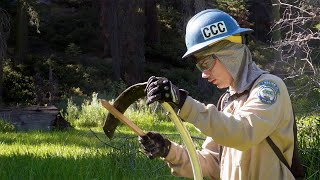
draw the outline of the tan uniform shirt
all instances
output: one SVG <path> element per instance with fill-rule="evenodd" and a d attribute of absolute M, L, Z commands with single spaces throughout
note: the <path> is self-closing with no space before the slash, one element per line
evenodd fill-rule
<path fill-rule="evenodd" d="M 208 136 L 202 146 L 202 151 L 197 151 L 204 177 L 208 177 L 211 179 L 244 179 L 261 180 L 265 179 L 280 180 L 284 180 L 295 179 L 290 171 L 279 159 L 267 142 L 266 137 L 270 137 L 277 146 L 283 153 L 290 166 L 291 164 L 294 144 L 293 127 L 294 118 L 291 103 L 288 92 L 284 83 L 280 78 L 270 74 L 264 74 L 257 79 L 251 89 L 249 95 L 243 95 L 232 102 L 220 113 L 216 106 L 211 104 L 205 105 L 197 101 L 190 97 L 187 97 L 186 101 L 179 113 L 179 116 L 186 121 L 192 123 L 203 133 Z M 191 165 L 186 149 L 177 144 L 172 143 L 170 151 L 168 155 L 165 159 L 168 163 L 173 175 L 192 178 L 193 176 Z M 221 155 L 219 153 L 221 148 Z"/>

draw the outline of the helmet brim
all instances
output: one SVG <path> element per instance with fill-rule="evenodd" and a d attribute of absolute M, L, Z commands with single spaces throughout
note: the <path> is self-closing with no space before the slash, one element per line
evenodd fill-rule
<path fill-rule="evenodd" d="M 201 51 L 201 50 L 206 48 L 211 44 L 213 44 L 228 37 L 228 36 L 222 36 L 224 37 L 215 38 L 211 40 L 207 41 L 204 42 L 193 46 L 194 47 L 189 48 L 187 52 L 182 56 L 182 59 L 185 59 L 196 53 Z M 253 32 L 253 30 L 248 28 L 240 28 L 228 35 L 232 34 L 230 35 L 241 34 L 246 34 L 252 32 Z"/>

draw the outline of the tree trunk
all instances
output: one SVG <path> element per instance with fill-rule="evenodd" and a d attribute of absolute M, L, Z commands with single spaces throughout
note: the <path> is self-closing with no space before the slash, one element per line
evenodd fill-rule
<path fill-rule="evenodd" d="M 0 103 L 1 105 L 3 101 L 2 99 L 3 79 L 3 65 L 4 55 L 6 51 L 6 42 L 4 42 L 4 39 L 1 35 L 0 38 Z M 1 27 L 0 28 L 0 34 L 2 34 Z M 0 24 L 2 23 L 1 21 Z M 0 15 L 2 15 L 1 13 Z"/>
<path fill-rule="evenodd" d="M 7 48 L 7 38 L 9 37 L 10 29 L 10 17 L 6 11 L 0 8 L 0 106 L 3 102 L 3 61 L 6 56 Z"/>
<path fill-rule="evenodd" d="M 253 35 L 256 39 L 262 41 L 260 42 L 269 43 L 271 39 L 270 31 L 271 29 L 270 28 L 272 24 L 272 5 L 271 0 L 262 0 L 264 1 L 258 0 L 248 0 L 247 3 L 249 14 L 249 22 L 253 24 L 252 30 L 253 29 L 254 30 Z"/>
<path fill-rule="evenodd" d="M 112 24 L 110 23 L 114 22 L 112 20 L 112 9 L 113 7 L 111 6 L 112 0 L 100 0 L 100 25 L 102 33 L 101 33 L 103 41 L 104 47 L 103 57 L 110 57 L 111 55 L 111 42 L 112 30 L 111 32 Z"/>
<path fill-rule="evenodd" d="M 144 71 L 145 59 L 144 54 L 145 50 L 144 47 L 144 43 L 145 23 L 144 0 L 133 0 L 129 1 L 125 0 L 121 0 L 117 2 L 119 2 L 120 11 L 118 22 L 120 26 L 120 39 L 121 58 L 123 61 L 121 68 L 121 76 L 124 81 L 129 85 L 131 85 L 142 81 L 144 76 Z"/>
<path fill-rule="evenodd" d="M 185 30 L 188 22 L 194 14 L 194 0 L 183 0 L 183 4 L 182 11 L 183 19 L 182 17 L 183 22 L 184 34 L 182 35 L 185 35 Z"/>
<path fill-rule="evenodd" d="M 154 0 L 145 0 L 145 8 L 146 26 L 146 34 L 145 32 L 146 38 L 145 38 L 147 44 L 152 46 L 158 44 L 160 41 L 160 23 L 159 25 L 157 10 L 156 5 L 156 1 Z"/>
<path fill-rule="evenodd" d="M 17 25 L 16 39 L 15 58 L 15 64 L 22 64 L 26 53 L 27 44 L 28 26 L 28 22 L 26 8 L 27 8 L 24 0 L 18 0 L 17 13 Z"/>
<path fill-rule="evenodd" d="M 3 102 L 3 62 L 4 56 L 0 56 L 0 106 Z M 0 44 L 2 43 L 0 38 Z M 1 52 L 1 48 L 0 50 Z"/>
<path fill-rule="evenodd" d="M 105 40 L 105 47 L 110 35 L 111 47 L 112 64 L 113 74 L 113 79 L 118 80 L 122 79 L 129 85 L 134 84 L 143 80 L 145 59 L 144 56 L 144 44 L 145 22 L 145 0 L 133 0 L 129 1 L 125 0 L 102 0 L 101 5 L 101 24 L 103 28 L 103 32 Z M 109 10 L 111 12 L 106 12 Z M 110 28 L 110 33 L 108 32 Z"/>
<path fill-rule="evenodd" d="M 111 12 L 111 16 L 112 16 L 110 25 L 112 25 L 112 29 L 111 45 L 112 43 L 111 49 L 112 63 L 113 75 L 113 79 L 116 80 L 120 80 L 121 78 L 121 56 L 120 52 L 123 52 L 120 45 L 120 29 L 118 25 L 119 4 L 117 0 L 110 0 L 111 2 L 111 6 L 110 8 Z"/>
<path fill-rule="evenodd" d="M 194 3 L 194 14 L 195 14 L 201 11 L 206 9 L 207 8 L 207 4 L 205 0 L 195 0 Z"/>

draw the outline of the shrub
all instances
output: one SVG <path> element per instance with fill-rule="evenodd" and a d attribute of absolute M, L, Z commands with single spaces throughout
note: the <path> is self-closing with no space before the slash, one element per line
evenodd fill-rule
<path fill-rule="evenodd" d="M 7 122 L 2 119 L 0 119 L 0 132 L 11 132 L 15 131 L 15 127 L 11 124 Z"/>
<path fill-rule="evenodd" d="M 106 79 L 105 82 L 104 91 L 103 89 L 103 94 L 101 94 L 101 98 L 110 99 L 115 99 L 119 94 L 125 90 L 127 86 L 124 81 L 120 80 L 121 81 L 111 81 L 110 79 Z"/>
<path fill-rule="evenodd" d="M 64 118 L 73 125 L 75 124 L 75 122 L 78 118 L 79 113 L 79 109 L 77 105 L 75 105 L 71 99 L 68 99 L 66 111 L 67 112 L 62 114 L 64 114 Z"/>
<path fill-rule="evenodd" d="M 12 64 L 10 60 L 4 62 L 3 71 L 3 81 L 4 93 L 3 97 L 5 102 L 12 102 L 26 104 L 33 104 L 35 101 L 35 95 L 33 77 L 31 76 L 26 75 L 22 72 L 24 71 L 22 66 L 17 67 L 14 69 Z"/>
<path fill-rule="evenodd" d="M 106 110 L 105 109 L 97 98 L 98 94 L 97 93 L 93 93 L 92 95 L 92 99 L 90 100 L 86 100 L 82 103 L 81 107 L 76 106 L 78 105 L 73 104 L 72 100 L 68 100 L 68 104 L 67 106 L 66 113 L 64 113 L 64 118 L 72 124 L 73 126 L 78 127 L 95 127 L 102 126 L 106 114 Z"/>
<path fill-rule="evenodd" d="M 311 179 L 319 179 L 320 175 L 319 170 L 320 163 L 319 165 L 320 147 L 320 114 L 318 113 L 312 113 L 314 114 L 309 114 L 304 116 L 297 119 L 298 137 L 299 151 L 301 155 L 300 156 L 302 163 L 306 168 L 307 177 L 314 177 Z"/>

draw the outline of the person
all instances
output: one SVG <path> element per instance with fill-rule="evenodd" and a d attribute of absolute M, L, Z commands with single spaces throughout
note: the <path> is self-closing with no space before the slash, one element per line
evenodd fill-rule
<path fill-rule="evenodd" d="M 178 114 L 183 121 L 191 123 L 207 136 L 203 144 L 202 149 L 197 151 L 203 176 L 212 179 L 260 179 L 286 180 L 294 178 L 287 166 L 281 161 L 268 142 L 268 138 L 279 148 L 289 166 L 292 160 L 294 145 L 294 135 L 292 130 L 294 121 L 294 116 L 288 91 L 282 79 L 278 77 L 260 69 L 252 60 L 250 51 L 243 41 L 245 34 L 253 31 L 251 29 L 239 27 L 238 23 L 228 14 L 216 9 L 209 9 L 200 12 L 191 18 L 187 25 L 185 38 L 187 51 L 182 58 L 195 58 L 197 68 L 202 72 L 202 77 L 219 88 L 228 88 L 227 92 L 221 96 L 218 105 L 209 104 L 205 105 L 189 96 L 187 91 L 178 88 L 168 79 L 164 77 L 150 77 L 145 90 L 147 95 L 147 105 L 156 101 L 165 101 L 175 105 L 179 109 Z M 166 161 L 174 176 L 193 178 L 192 167 L 186 149 L 182 146 L 169 140 L 156 132 L 149 132 L 144 136 L 139 136 L 139 142 L 146 155 L 151 159 L 159 157 Z"/>

